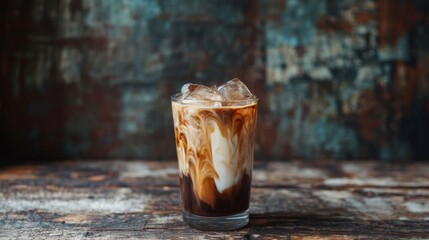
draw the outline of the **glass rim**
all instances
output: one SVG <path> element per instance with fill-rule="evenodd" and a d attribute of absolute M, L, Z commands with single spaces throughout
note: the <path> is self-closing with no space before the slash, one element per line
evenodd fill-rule
<path fill-rule="evenodd" d="M 215 101 L 203 100 L 191 100 L 179 99 L 179 96 L 183 95 L 182 94 L 182 93 L 176 93 L 171 96 L 171 101 L 177 103 L 187 105 L 197 104 L 201 103 L 203 105 L 206 103 L 218 103 L 227 104 L 226 106 L 244 106 L 252 104 L 250 103 L 254 103 L 256 104 L 259 100 L 257 96 L 253 95 L 253 97 L 248 99 L 238 100 Z M 218 106 L 213 106 L 216 107 L 220 107 Z M 228 105 L 228 104 L 230 104 L 232 105 Z"/>

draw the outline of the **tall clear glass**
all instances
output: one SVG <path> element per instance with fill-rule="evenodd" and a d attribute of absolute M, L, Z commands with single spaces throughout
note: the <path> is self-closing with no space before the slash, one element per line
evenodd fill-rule
<path fill-rule="evenodd" d="M 202 230 L 231 230 L 241 228 L 249 222 L 249 207 L 254 149 L 254 139 L 257 114 L 257 98 L 217 103 L 204 101 L 180 100 L 177 95 L 172 95 L 172 107 L 179 171 L 181 196 L 183 209 L 183 219 L 191 227 Z"/>

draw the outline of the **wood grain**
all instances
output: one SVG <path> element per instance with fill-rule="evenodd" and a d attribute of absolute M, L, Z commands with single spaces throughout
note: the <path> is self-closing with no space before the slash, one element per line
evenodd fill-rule
<path fill-rule="evenodd" d="M 178 185 L 177 166 L 175 162 L 135 161 L 95 161 L 89 162 L 74 161 L 52 164 L 19 166 L 0 169 L 0 239 L 7 239 L 195 239 L 213 239 L 217 238 L 238 239 L 398 239 L 402 238 L 429 239 L 429 164 L 420 163 L 404 164 L 387 164 L 372 162 L 259 162 L 255 164 L 251 202 L 251 220 L 249 225 L 240 230 L 228 232 L 203 232 L 189 228 L 182 220 Z"/>

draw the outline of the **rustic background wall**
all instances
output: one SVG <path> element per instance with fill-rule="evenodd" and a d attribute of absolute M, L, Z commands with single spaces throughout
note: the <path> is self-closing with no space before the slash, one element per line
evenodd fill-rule
<path fill-rule="evenodd" d="M 260 99 L 256 155 L 258 159 L 320 158 L 402 160 L 429 159 L 429 2 L 424 0 L 345 0 L 341 1 L 319 0 L 216 0 L 212 1 L 178 0 L 18 0 L 0 2 L 0 75 L 1 81 L 0 114 L 0 146 L 2 161 L 59 159 L 64 158 L 122 158 L 175 159 L 175 153 L 169 96 L 187 82 L 211 84 L 223 82 L 234 77 L 240 77 Z"/>

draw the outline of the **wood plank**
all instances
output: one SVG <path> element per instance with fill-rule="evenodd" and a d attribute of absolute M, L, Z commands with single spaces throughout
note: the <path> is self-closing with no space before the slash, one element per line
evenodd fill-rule
<path fill-rule="evenodd" d="M 0 239 L 21 238 L 70 239 L 175 238 L 218 238 L 263 239 L 278 238 L 301 239 L 305 237 L 316 239 L 385 239 L 407 238 L 424 239 L 429 237 L 429 165 L 422 163 L 388 165 L 372 162 L 323 162 L 319 163 L 301 162 L 276 162 L 256 163 L 255 167 L 251 201 L 251 223 L 241 230 L 226 232 L 202 232 L 190 228 L 182 222 L 176 162 L 144 162 L 104 161 L 82 162 L 78 161 L 46 165 L 10 167 L 0 170 Z"/>

